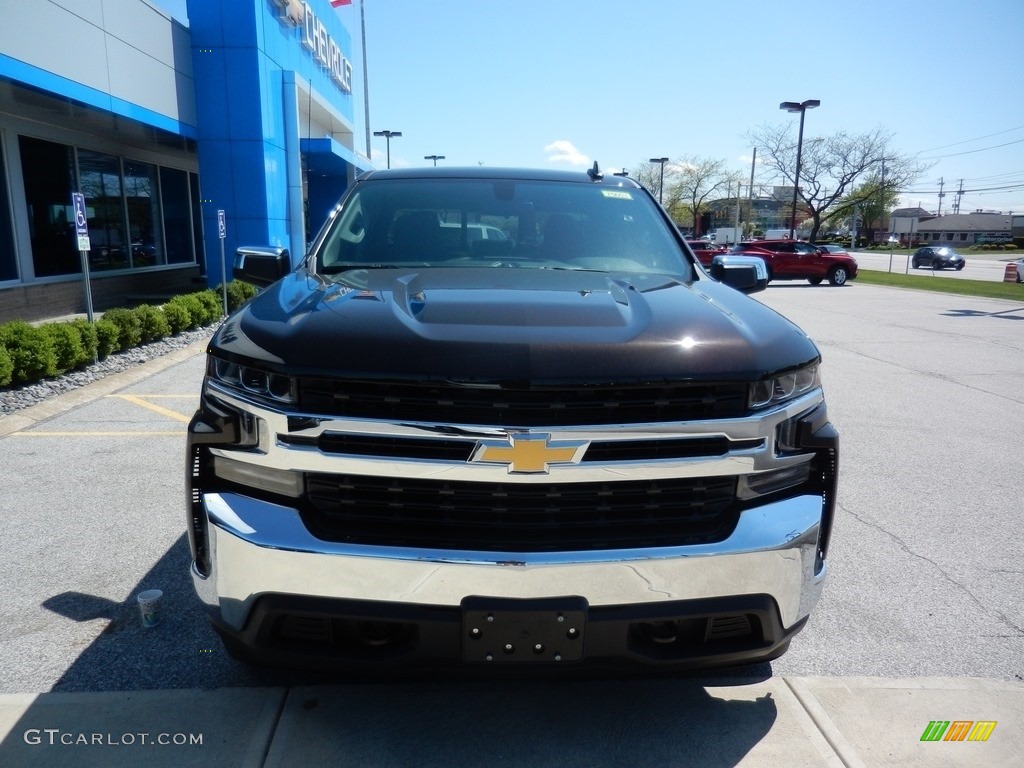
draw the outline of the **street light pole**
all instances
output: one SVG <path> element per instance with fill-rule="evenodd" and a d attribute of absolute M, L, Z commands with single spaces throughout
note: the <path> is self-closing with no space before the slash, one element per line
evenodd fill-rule
<path fill-rule="evenodd" d="M 433 161 L 434 168 L 437 166 L 437 160 L 442 159 L 447 159 L 442 155 L 438 155 L 430 155 L 424 156 L 424 159 L 428 159 Z"/>
<path fill-rule="evenodd" d="M 663 192 L 664 170 L 664 165 L 670 159 L 667 157 L 663 157 L 659 158 L 650 158 L 650 162 L 660 164 L 659 200 L 659 204 L 663 204 Z"/>
<path fill-rule="evenodd" d="M 387 168 L 390 169 L 390 141 L 392 137 L 401 137 L 403 133 L 399 131 L 383 130 L 382 131 L 373 131 L 374 136 L 382 136 L 386 138 L 387 150 Z"/>
<path fill-rule="evenodd" d="M 820 106 L 820 100 L 807 100 L 801 103 L 793 102 L 782 102 L 779 108 L 792 113 L 800 112 L 800 118 L 797 149 L 797 155 L 791 216 L 790 239 L 795 239 L 795 224 L 799 187 L 802 153 L 802 148 L 805 111 Z"/>

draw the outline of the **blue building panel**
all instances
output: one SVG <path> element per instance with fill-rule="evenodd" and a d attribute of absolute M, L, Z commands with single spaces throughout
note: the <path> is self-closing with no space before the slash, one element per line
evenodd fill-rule
<path fill-rule="evenodd" d="M 195 74 L 195 95 L 196 107 L 200 125 L 200 137 L 203 141 L 224 140 L 230 135 L 228 110 L 223 106 L 227 104 L 227 90 L 229 85 L 223 48 L 193 48 L 193 70 Z M 220 108 L 214 107 L 221 104 Z"/>
<path fill-rule="evenodd" d="M 224 51 L 225 73 L 227 80 L 222 108 L 227 114 L 230 138 L 239 141 L 263 140 L 263 124 L 261 116 L 265 110 L 266 93 L 261 86 L 260 57 L 254 48 L 231 48 Z"/>
<path fill-rule="evenodd" d="M 211 200 L 203 206 L 207 254 L 219 252 L 216 210 L 223 209 L 230 224 L 224 246 L 232 253 L 238 244 L 274 244 L 301 251 L 307 223 L 299 213 L 304 207 L 288 197 L 299 193 L 300 140 L 317 132 L 298 115 L 308 115 L 314 98 L 324 113 L 334 115 L 333 135 L 350 131 L 354 120 L 352 38 L 342 19 L 346 13 L 354 24 L 358 19 L 353 9 L 334 10 L 327 0 L 288 3 L 281 0 L 189 0 L 188 7 L 193 47 L 200 168 L 204 196 Z M 308 187 L 309 225 L 314 231 L 347 183 L 355 159 L 350 149 L 338 144 L 329 136 L 316 136 L 319 174 Z M 207 273 L 210 286 L 220 281 L 220 266 L 209 259 Z M 293 262 L 301 258 L 301 253 L 293 253 Z"/>
<path fill-rule="evenodd" d="M 234 36 L 231 25 L 225 25 L 225 19 L 235 15 L 234 7 L 239 5 L 239 0 L 223 0 L 219 2 L 210 2 L 210 0 L 187 0 L 187 13 L 193 50 L 205 48 L 212 48 L 219 49 L 225 46 L 225 35 Z M 250 4 L 262 0 L 247 0 Z"/>

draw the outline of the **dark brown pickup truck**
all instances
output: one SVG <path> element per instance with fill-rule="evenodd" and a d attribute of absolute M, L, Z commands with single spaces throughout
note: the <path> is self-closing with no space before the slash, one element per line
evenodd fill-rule
<path fill-rule="evenodd" d="M 282 247 L 241 248 L 234 274 L 264 287 L 261 293 L 227 319 L 211 341 L 200 406 L 188 429 L 188 526 L 195 590 L 230 652 L 253 661 L 377 670 L 416 661 L 526 667 L 628 662 L 679 668 L 758 662 L 778 657 L 805 623 L 822 590 L 835 501 L 838 437 L 827 419 L 815 344 L 793 324 L 745 294 L 767 285 L 761 260 L 727 255 L 703 270 L 654 198 L 630 178 L 602 175 L 596 168 L 588 173 L 443 168 L 371 172 L 355 180 L 299 264 Z"/>

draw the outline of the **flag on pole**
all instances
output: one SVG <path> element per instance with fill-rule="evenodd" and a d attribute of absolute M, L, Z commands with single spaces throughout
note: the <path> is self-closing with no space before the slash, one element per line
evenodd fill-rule
<path fill-rule="evenodd" d="M 352 4 L 352 0 L 329 0 L 331 6 L 335 8 Z"/>

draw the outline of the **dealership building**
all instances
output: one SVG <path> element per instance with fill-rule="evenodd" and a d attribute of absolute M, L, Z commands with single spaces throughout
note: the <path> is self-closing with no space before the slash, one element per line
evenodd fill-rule
<path fill-rule="evenodd" d="M 336 8 L 327 0 L 187 0 L 188 27 L 145 0 L 36 0 L 7 4 L 0 30 L 0 322 L 12 319 L 38 320 L 86 311 L 88 295 L 97 311 L 219 284 L 238 244 L 286 246 L 295 262 L 340 195 L 360 171 L 369 168 L 359 5 Z M 73 193 L 85 199 L 76 210 Z"/>

